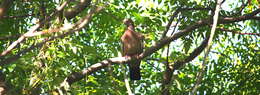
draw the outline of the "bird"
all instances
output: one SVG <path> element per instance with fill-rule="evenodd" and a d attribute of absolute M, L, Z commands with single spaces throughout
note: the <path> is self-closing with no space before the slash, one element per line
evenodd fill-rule
<path fill-rule="evenodd" d="M 124 19 L 123 22 L 127 27 L 124 32 L 125 33 L 121 36 L 122 48 L 122 55 L 125 57 L 137 56 L 143 52 L 143 41 L 144 37 L 141 33 L 135 32 L 135 28 L 134 23 L 131 19 Z M 130 77 L 131 80 L 139 80 L 141 79 L 140 66 L 141 60 L 135 60 L 127 63 L 129 67 Z"/>

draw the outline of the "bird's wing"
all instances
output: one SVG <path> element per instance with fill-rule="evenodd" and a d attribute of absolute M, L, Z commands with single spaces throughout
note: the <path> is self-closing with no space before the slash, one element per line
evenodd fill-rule
<path fill-rule="evenodd" d="M 124 38 L 123 39 L 124 35 L 124 33 L 123 36 L 121 38 L 121 44 L 122 56 L 125 56 L 125 49 L 123 40 Z"/>

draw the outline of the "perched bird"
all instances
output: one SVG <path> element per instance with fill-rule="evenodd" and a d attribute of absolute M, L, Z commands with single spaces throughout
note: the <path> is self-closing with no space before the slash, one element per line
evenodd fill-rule
<path fill-rule="evenodd" d="M 133 56 L 137 56 L 141 53 L 143 52 L 143 41 L 144 37 L 141 33 L 135 32 L 135 27 L 133 21 L 130 19 L 125 19 L 123 22 L 127 27 L 124 33 L 121 38 L 122 44 L 122 50 L 123 56 L 128 57 Z M 140 64 L 141 60 L 135 60 L 137 61 L 132 61 L 128 63 L 127 63 L 129 67 L 130 75 L 130 79 L 133 80 L 139 80 L 141 79 L 140 68 Z"/>

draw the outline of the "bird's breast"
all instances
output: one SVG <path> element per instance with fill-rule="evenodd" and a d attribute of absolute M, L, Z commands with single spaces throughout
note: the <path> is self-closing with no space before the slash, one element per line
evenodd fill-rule
<path fill-rule="evenodd" d="M 125 33 L 122 37 L 121 39 L 124 45 L 123 44 L 124 48 L 123 46 L 125 54 L 126 55 L 131 55 L 138 54 L 142 52 L 141 40 L 137 37 L 135 37 L 135 35 L 133 33 L 129 32 L 125 32 Z"/>

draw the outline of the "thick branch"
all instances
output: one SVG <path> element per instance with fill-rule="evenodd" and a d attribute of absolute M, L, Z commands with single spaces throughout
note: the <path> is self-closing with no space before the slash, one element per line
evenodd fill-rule
<path fill-rule="evenodd" d="M 246 20 L 251 19 L 259 20 L 260 18 L 256 16 L 254 16 L 260 12 L 260 8 L 256 10 L 251 13 L 247 14 L 243 15 L 245 16 L 235 17 L 226 17 L 218 19 L 219 24 L 223 24 L 235 22 L 242 21 Z"/>
<path fill-rule="evenodd" d="M 76 16 L 81 12 L 87 7 L 90 6 L 92 0 L 81 0 L 80 2 L 71 8 L 67 10 L 64 11 L 64 14 L 67 19 L 70 19 Z"/>
<path fill-rule="evenodd" d="M 191 55 L 186 58 L 187 59 L 177 61 L 172 65 L 171 65 L 173 69 L 173 70 L 177 70 L 178 69 L 184 65 L 186 64 L 184 63 L 187 63 L 191 61 L 197 57 L 205 48 L 207 45 L 209 39 L 207 38 L 206 38 L 199 47 L 198 47 L 190 54 Z"/>
<path fill-rule="evenodd" d="M 143 52 L 143 53 L 138 56 L 137 55 L 137 60 L 140 60 L 148 56 L 149 56 L 166 45 L 175 40 L 183 36 L 185 36 L 190 32 L 193 30 L 203 26 L 209 25 L 213 22 L 209 19 L 204 19 L 206 20 L 201 20 L 183 30 L 179 32 L 178 32 L 171 36 L 161 40 L 157 43 Z M 62 89 L 65 85 L 64 84 L 69 83 L 69 85 L 85 77 L 85 76 L 90 74 L 96 71 L 106 67 L 108 63 L 117 63 L 117 62 L 112 60 L 112 61 L 105 64 L 102 62 L 93 65 L 88 68 L 92 68 L 90 69 L 85 69 L 80 72 L 74 73 L 72 74 L 64 80 L 63 84 L 61 87 Z M 207 39 L 203 41 L 202 44 L 191 53 L 190 56 L 183 60 L 178 61 L 173 65 L 171 65 L 172 70 L 174 70 L 178 69 L 186 63 L 189 62 L 199 55 L 203 50 L 206 46 L 208 39 Z M 252 19 L 254 18 L 249 16 L 255 16 L 251 14 L 255 14 L 260 12 L 260 8 L 252 13 L 248 14 L 244 16 L 233 18 L 229 18 L 231 17 L 219 19 L 219 24 L 236 22 L 240 21 L 249 20 L 247 19 Z M 122 60 L 119 62 L 128 61 L 126 60 Z M 116 59 L 119 57 L 115 58 Z M 107 59 L 110 60 L 112 59 Z M 101 64 L 102 63 L 104 64 Z"/>
<path fill-rule="evenodd" d="M 172 65 L 170 65 L 170 67 L 164 75 L 167 75 L 165 76 L 164 76 L 164 80 L 162 84 L 162 93 L 160 94 L 164 95 L 168 95 L 170 94 L 169 91 L 168 85 L 169 85 L 172 79 L 173 73 L 176 69 L 178 69 L 184 65 L 185 65 L 185 63 L 189 62 L 196 58 L 206 47 L 208 42 L 209 37 L 207 37 L 201 44 L 201 45 L 194 50 L 188 57 L 182 60 L 178 60 Z"/>
<path fill-rule="evenodd" d="M 1 60 L 0 65 L 3 65 L 8 64 L 14 61 L 15 61 L 20 58 L 21 55 L 26 53 L 35 48 L 40 47 L 47 42 L 58 38 L 62 38 L 81 29 L 87 24 L 89 23 L 94 14 L 95 13 L 96 13 L 102 10 L 105 7 L 94 7 L 87 15 L 76 23 L 72 29 L 68 30 L 69 31 L 64 33 L 64 34 L 56 36 L 51 37 L 50 39 L 46 39 L 43 41 L 39 43 L 38 43 L 35 45 L 30 46 L 30 47 L 23 50 L 19 52 L 15 55 L 11 57 L 4 59 L 2 59 L 2 62 Z M 0 57 L 1 59 L 1 55 Z"/>
<path fill-rule="evenodd" d="M 85 69 L 80 72 L 76 72 L 69 75 L 64 81 L 65 82 L 66 82 L 70 85 L 75 82 L 80 80 L 86 76 L 87 75 L 89 75 L 101 69 L 107 67 L 110 63 L 111 65 L 116 64 L 125 63 L 133 60 L 137 60 L 134 58 L 126 57 L 128 58 L 122 57 L 114 57 L 116 58 L 111 58 L 98 63 L 94 64 L 91 66 Z"/>
<path fill-rule="evenodd" d="M 167 45 L 171 42 L 183 36 L 185 36 L 191 32 L 191 31 L 203 26 L 209 25 L 213 22 L 212 21 L 209 17 L 208 19 L 201 20 L 191 25 L 185 29 L 180 31 L 181 32 L 177 32 L 173 35 L 169 37 L 167 37 L 161 40 L 151 47 L 149 48 L 141 54 L 138 56 L 141 58 L 147 57 L 148 56 L 155 52 L 166 45 Z M 253 16 L 259 13 L 260 11 L 260 9 L 258 9 L 256 10 L 251 13 L 247 14 L 243 16 L 237 17 L 231 17 L 219 18 L 218 21 L 219 24 L 224 24 L 236 22 L 243 21 L 251 19 L 256 19 L 257 17 Z"/>
<path fill-rule="evenodd" d="M 222 28 L 217 28 L 217 30 L 219 30 L 229 32 L 236 34 L 243 35 L 255 35 L 260 36 L 260 33 L 242 33 L 238 31 L 228 29 Z"/>

